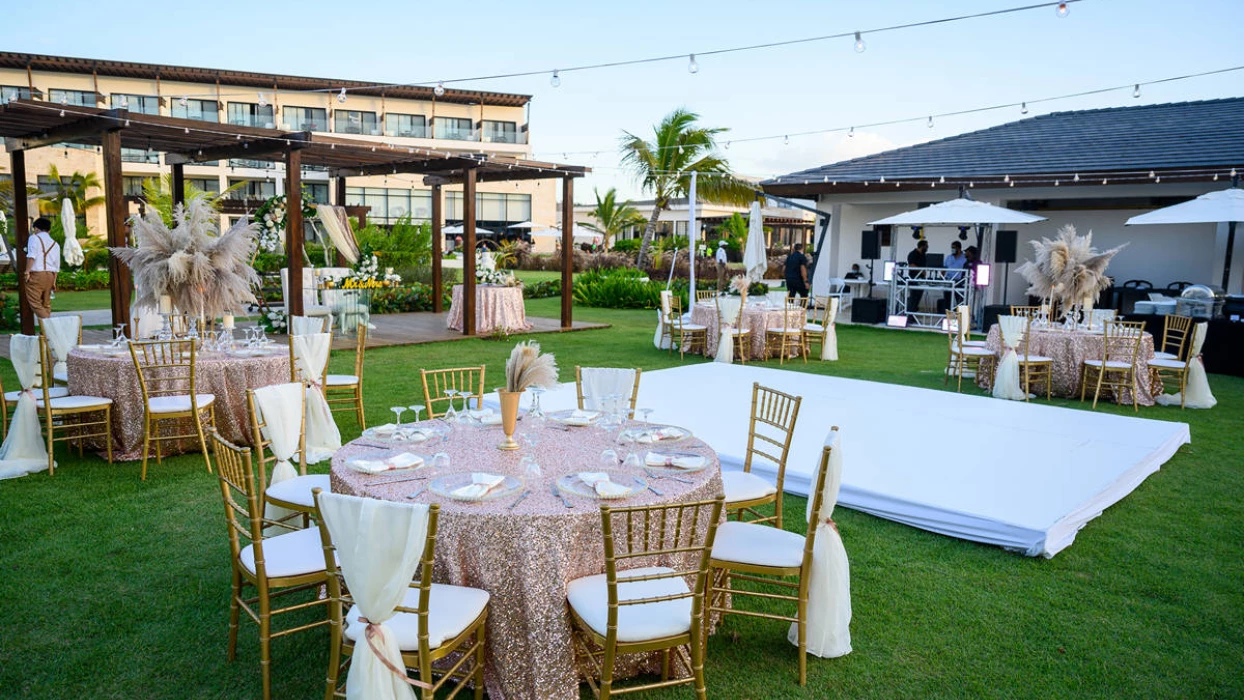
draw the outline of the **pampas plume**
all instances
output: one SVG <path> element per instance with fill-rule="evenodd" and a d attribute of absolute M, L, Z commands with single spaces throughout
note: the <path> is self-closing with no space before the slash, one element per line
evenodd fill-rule
<path fill-rule="evenodd" d="M 1034 251 L 1034 258 L 1015 269 L 1030 283 L 1027 293 L 1033 296 L 1058 302 L 1064 309 L 1091 304 L 1098 294 L 1111 284 L 1111 279 L 1104 273 L 1110 261 L 1126 244 L 1101 253 L 1092 247 L 1092 233 L 1079 237 L 1073 225 L 1066 225 L 1059 229 L 1057 236 L 1054 240 L 1043 238 L 1039 241 L 1031 241 Z"/>
<path fill-rule="evenodd" d="M 540 345 L 533 341 L 525 341 L 516 345 L 506 363 L 505 370 L 507 391 L 520 392 L 532 387 L 551 389 L 556 388 L 558 377 L 558 369 L 553 354 L 540 354 Z"/>

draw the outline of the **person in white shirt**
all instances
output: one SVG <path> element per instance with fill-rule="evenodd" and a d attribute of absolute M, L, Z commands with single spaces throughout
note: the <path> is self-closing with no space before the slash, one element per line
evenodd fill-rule
<path fill-rule="evenodd" d="M 720 292 L 724 290 L 726 286 L 726 277 L 728 260 L 726 250 L 726 241 L 723 239 L 719 241 L 717 252 L 715 256 L 717 267 L 717 291 Z"/>
<path fill-rule="evenodd" d="M 28 302 L 35 316 L 42 319 L 51 316 L 51 295 L 55 288 L 57 275 L 60 268 L 61 253 L 60 246 L 51 237 L 49 233 L 51 222 L 46 218 L 40 217 L 33 222 L 33 231 L 28 239 L 26 251 L 26 268 L 22 274 L 22 286 L 26 293 Z"/>

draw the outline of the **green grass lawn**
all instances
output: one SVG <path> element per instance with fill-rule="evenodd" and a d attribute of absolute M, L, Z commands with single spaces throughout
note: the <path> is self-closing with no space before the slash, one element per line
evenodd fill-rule
<path fill-rule="evenodd" d="M 1079 532 L 1074 545 L 1048 561 L 921 531 L 845 509 L 835 513 L 851 561 L 854 653 L 836 660 L 809 659 L 809 687 L 795 685 L 795 657 L 783 623 L 732 617 L 708 645 L 709 692 L 719 698 L 926 697 L 1244 697 L 1244 567 L 1240 533 L 1244 518 L 1244 379 L 1211 375 L 1219 406 L 1207 412 L 1161 407 L 1141 409 L 1141 417 L 1187 421 L 1194 440 L 1129 496 Z M 256 627 L 243 621 L 237 661 L 225 662 L 229 566 L 219 489 L 198 455 L 169 459 L 140 483 L 137 462 L 110 466 L 96 458 L 80 460 L 63 450 L 55 477 L 39 474 L 0 484 L 0 599 L 11 602 L 0 652 L 0 697 L 253 698 L 260 694 Z M 839 326 L 840 362 L 785 365 L 788 369 L 939 389 L 946 347 L 941 335 Z M 513 343 L 474 339 L 370 351 L 367 358 L 366 395 L 369 421 L 384 422 L 390 405 L 421 400 L 418 369 L 485 363 L 490 387 L 500 384 L 502 365 Z M 546 350 L 557 354 L 565 378 L 576 364 L 662 368 L 678 364 L 678 357 L 651 347 L 654 312 L 576 309 L 576 319 L 611 323 L 610 329 L 535 336 Z M 319 630 L 273 643 L 274 697 L 320 698 L 328 634 Z M 929 449 L 972 449 L 972 421 L 966 417 L 953 441 Z M 789 498 L 786 526 L 794 531 L 801 525 L 805 500 Z M 558 299 L 530 301 L 529 314 L 557 317 Z M 352 418 L 340 419 L 345 438 L 358 435 Z M 334 371 L 344 371 L 351 360 L 342 352 L 333 358 Z M 651 693 L 651 697 L 688 697 L 685 690 Z M 1133 411 L 1108 405 L 1097 410 L 1131 415 Z M 0 372 L 10 387 L 14 377 L 6 362 Z M 698 410 L 747 411 L 743 405 Z"/>
<path fill-rule="evenodd" d="M 110 290 L 103 290 L 77 291 L 58 291 L 51 305 L 54 312 L 67 311 L 79 311 L 97 309 L 111 309 Z"/>

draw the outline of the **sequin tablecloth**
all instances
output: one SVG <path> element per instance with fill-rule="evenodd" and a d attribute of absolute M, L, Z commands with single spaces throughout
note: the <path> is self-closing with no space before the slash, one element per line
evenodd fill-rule
<path fill-rule="evenodd" d="M 748 303 L 743 310 L 742 326 L 751 331 L 749 360 L 764 357 L 765 333 L 767 328 L 783 328 L 784 309 L 763 304 Z M 720 327 L 718 310 L 715 303 L 698 303 L 692 308 L 691 322 L 708 328 L 705 355 L 713 358 L 716 354 L 720 338 Z M 793 328 L 801 328 L 806 322 L 802 312 L 790 312 L 789 326 Z"/>
<path fill-rule="evenodd" d="M 517 495 L 479 503 L 457 502 L 424 490 L 412 502 L 441 504 L 433 578 L 438 582 L 477 587 L 491 594 L 486 637 L 486 686 L 491 698 L 579 698 L 579 678 L 571 642 L 572 624 L 567 610 L 566 585 L 573 579 L 605 572 L 599 500 L 567 495 L 574 508 L 566 508 L 551 490 L 558 477 L 575 472 L 599 470 L 602 449 L 617 448 L 611 435 L 592 427 L 562 430 L 550 424 L 519 424 L 518 433 L 536 439 L 537 445 L 505 453 L 495 448 L 504 437 L 499 427 L 457 426 L 447 441 L 407 447 L 423 457 L 440 450 L 452 456 L 448 472 L 487 471 L 522 477 L 521 457 L 531 454 L 542 468 L 542 476 L 524 483 L 531 494 L 510 511 Z M 663 496 L 647 491 L 614 502 L 626 506 L 712 499 L 723 492 L 717 453 L 694 438 L 671 446 L 667 449 L 701 453 L 709 459 L 704 470 L 683 475 L 691 484 L 667 479 L 647 479 Z M 346 445 L 332 459 L 332 487 L 334 491 L 408 503 L 407 496 L 429 482 L 421 480 L 376 486 L 403 473 L 364 475 L 345 466 L 346 461 L 389 443 L 364 438 Z M 659 655 L 654 659 L 621 659 L 618 672 L 633 674 L 641 663 L 659 672 Z M 694 560 L 665 564 L 693 568 Z"/>
<path fill-rule="evenodd" d="M 144 433 L 142 395 L 132 357 L 128 351 L 86 350 L 79 348 L 71 351 L 68 357 L 68 383 L 71 394 L 113 398 L 112 421 L 115 459 L 122 461 L 141 459 Z M 196 388 L 199 394 L 215 394 L 215 423 L 219 432 L 227 439 L 241 445 L 251 444 L 245 390 L 288 381 L 290 376 L 288 350 L 282 346 L 265 355 L 257 357 L 242 357 L 206 352 L 196 354 Z M 171 442 L 162 443 L 160 447 L 163 454 L 181 451 L 199 451 L 196 439 L 182 445 Z"/>
<path fill-rule="evenodd" d="M 1103 354 L 1104 338 L 1103 333 L 1084 330 L 1070 331 L 1061 328 L 1033 329 L 1029 353 L 1053 358 L 1053 380 L 1052 393 L 1059 396 L 1078 399 L 1080 395 L 1079 384 L 1083 360 L 1101 358 Z M 1146 362 L 1154 357 L 1153 335 L 1144 332 L 1136 363 L 1137 403 L 1148 406 L 1154 404 Z M 1000 354 L 1002 349 L 999 325 L 995 323 L 989 330 L 986 343 L 989 349 Z M 1125 390 L 1120 398 L 1121 403 L 1131 404 L 1131 393 Z M 978 378 L 978 384 L 984 388 L 989 388 L 985 383 L 987 378 Z"/>
<path fill-rule="evenodd" d="M 494 285 L 476 285 L 476 333 L 487 334 L 497 329 L 501 329 L 509 331 L 528 330 L 532 327 L 526 320 L 522 288 Z M 451 307 L 448 314 L 447 324 L 449 328 L 461 331 L 464 327 L 462 300 L 462 285 L 453 285 L 451 297 Z"/>

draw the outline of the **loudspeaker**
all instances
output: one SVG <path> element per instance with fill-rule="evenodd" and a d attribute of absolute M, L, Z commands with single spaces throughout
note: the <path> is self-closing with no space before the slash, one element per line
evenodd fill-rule
<path fill-rule="evenodd" d="M 998 230 L 995 237 L 996 245 L 994 263 L 1015 263 L 1017 260 L 1017 231 L 1011 230 Z"/>
<path fill-rule="evenodd" d="M 876 324 L 886 322 L 887 303 L 886 299 L 858 298 L 853 301 L 851 307 L 851 323 Z"/>
<path fill-rule="evenodd" d="M 862 231 L 861 246 L 861 259 L 872 260 L 880 259 L 881 255 L 880 250 L 880 237 L 878 231 L 874 229 Z"/>

